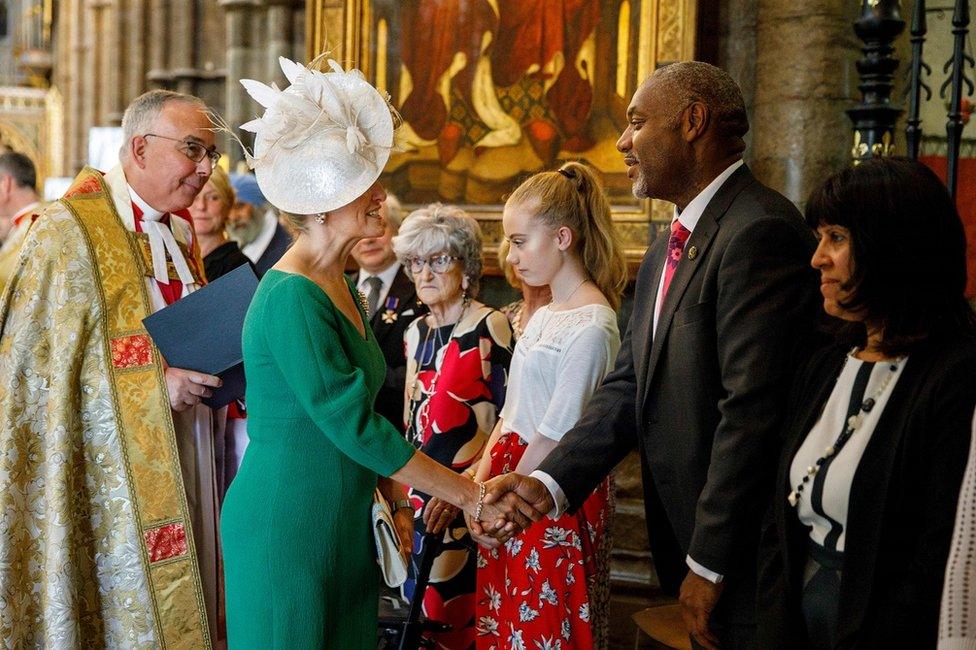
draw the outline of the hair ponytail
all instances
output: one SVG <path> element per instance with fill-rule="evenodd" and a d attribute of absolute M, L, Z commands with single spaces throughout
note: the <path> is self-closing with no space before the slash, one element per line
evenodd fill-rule
<path fill-rule="evenodd" d="M 577 162 L 568 162 L 555 171 L 537 173 L 522 183 L 508 199 L 512 204 L 537 202 L 538 210 L 536 216 L 552 227 L 567 227 L 573 230 L 582 266 L 615 310 L 619 309 L 622 295 L 627 283 L 626 263 L 619 238 L 613 225 L 610 205 L 597 178 L 588 166 Z"/>

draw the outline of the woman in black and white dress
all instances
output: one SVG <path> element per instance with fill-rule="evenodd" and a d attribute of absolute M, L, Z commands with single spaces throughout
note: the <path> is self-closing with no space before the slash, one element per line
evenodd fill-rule
<path fill-rule="evenodd" d="M 956 500 L 970 444 L 970 425 L 976 399 L 976 325 L 963 295 L 966 283 L 965 238 L 959 217 L 942 183 L 920 163 L 904 159 L 875 159 L 834 175 L 808 201 L 807 220 L 820 239 L 811 264 L 820 271 L 825 312 L 847 323 L 849 336 L 813 355 L 797 374 L 785 424 L 785 437 L 774 498 L 762 534 L 758 596 L 759 641 L 762 648 L 922 648 L 935 647 L 943 573 L 952 533 Z"/>

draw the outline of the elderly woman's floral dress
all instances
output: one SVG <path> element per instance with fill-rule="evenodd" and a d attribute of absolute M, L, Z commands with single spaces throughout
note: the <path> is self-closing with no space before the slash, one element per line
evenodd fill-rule
<path fill-rule="evenodd" d="M 405 334 L 407 362 L 405 419 L 409 438 L 417 448 L 443 465 L 459 473 L 468 469 L 481 455 L 504 401 L 513 341 L 511 326 L 503 313 L 476 303 L 466 308 L 458 324 L 431 329 L 423 316 L 412 323 Z M 424 601 L 426 618 L 451 625 L 451 631 L 433 636 L 439 647 L 454 649 L 472 648 L 475 640 L 475 601 L 476 553 L 463 517 L 460 513 L 443 533 L 441 548 L 434 563 Z M 415 511 L 415 559 L 418 565 L 425 525 L 421 516 L 430 496 L 411 488 L 410 495 Z M 404 596 L 413 599 L 413 579 L 404 586 Z"/>

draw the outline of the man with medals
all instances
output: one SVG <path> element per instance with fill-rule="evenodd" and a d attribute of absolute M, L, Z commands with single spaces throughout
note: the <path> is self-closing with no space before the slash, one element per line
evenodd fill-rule
<path fill-rule="evenodd" d="M 418 301 L 414 283 L 403 271 L 394 253 L 391 239 L 397 234 L 402 218 L 402 209 L 398 201 L 391 193 L 381 208 L 387 224 L 384 236 L 360 241 L 352 250 L 352 256 L 360 268 L 356 281 L 358 289 L 365 298 L 371 327 L 387 363 L 386 379 L 376 398 L 375 410 L 404 432 L 404 400 L 406 365 L 403 336 L 409 324 L 417 317 L 427 312 L 426 308 Z"/>
<path fill-rule="evenodd" d="M 144 329 L 142 319 L 200 287 L 203 267 L 187 208 L 210 177 L 217 155 L 205 105 L 197 97 L 152 90 L 133 101 L 124 114 L 121 163 L 106 173 L 84 168 L 62 199 L 46 208 L 30 229 L 0 308 L 0 581 L 0 638 L 15 647 L 101 648 L 108 647 L 210 647 L 221 644 L 217 630 L 218 576 L 212 410 L 201 403 L 221 381 L 217 377 L 167 366 Z"/>

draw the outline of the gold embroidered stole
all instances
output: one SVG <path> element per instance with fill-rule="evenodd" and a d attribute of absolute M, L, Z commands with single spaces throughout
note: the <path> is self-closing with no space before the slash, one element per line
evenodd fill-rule
<path fill-rule="evenodd" d="M 107 358 L 111 359 L 109 374 L 115 417 L 122 442 L 126 477 L 141 539 L 142 562 L 150 584 L 154 623 L 161 647 L 211 648 L 202 588 L 178 454 L 175 433 L 161 358 L 140 321 L 151 313 L 141 253 L 118 214 L 100 171 L 85 167 L 60 202 L 71 212 L 84 233 L 94 265 L 105 322 Z"/>
<path fill-rule="evenodd" d="M 152 256 L 149 235 L 145 233 L 127 231 L 128 236 L 134 241 L 137 249 L 140 253 L 141 268 L 145 277 L 154 278 Z M 201 286 L 206 284 L 199 270 L 195 255 L 186 244 L 177 240 L 177 245 L 183 255 L 195 283 Z M 167 259 L 166 264 L 169 281 L 181 280 L 171 259 Z"/>

